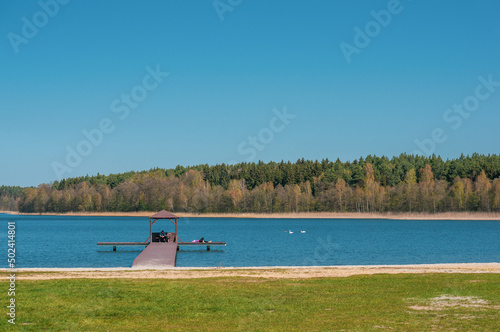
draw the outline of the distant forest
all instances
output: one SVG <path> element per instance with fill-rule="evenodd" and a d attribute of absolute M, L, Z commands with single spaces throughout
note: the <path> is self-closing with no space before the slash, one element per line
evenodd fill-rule
<path fill-rule="evenodd" d="M 146 171 L 70 178 L 50 184 L 42 184 L 36 188 L 0 187 L 0 209 L 25 212 L 56 212 L 85 211 L 90 212 L 113 211 L 156 211 L 164 209 L 174 212 L 255 212 L 259 213 L 321 211 L 350 212 L 427 212 L 431 213 L 454 211 L 500 211 L 500 157 L 496 155 L 483 155 L 475 154 L 445 161 L 438 156 L 427 157 L 403 154 L 393 158 L 370 156 L 349 162 L 333 161 L 326 159 L 321 161 L 299 160 L 295 162 L 243 163 L 232 165 L 201 165 L 186 167 L 178 166 L 174 169 L 163 169 L 157 168 Z"/>

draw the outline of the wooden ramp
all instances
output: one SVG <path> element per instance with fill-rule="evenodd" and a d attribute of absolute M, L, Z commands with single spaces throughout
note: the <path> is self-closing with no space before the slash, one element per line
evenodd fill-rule
<path fill-rule="evenodd" d="M 170 243 L 157 242 L 153 242 L 148 245 L 135 259 L 133 263 L 132 268 L 143 268 L 145 269 L 150 268 L 175 267 L 176 261 L 177 243 L 174 242 Z"/>

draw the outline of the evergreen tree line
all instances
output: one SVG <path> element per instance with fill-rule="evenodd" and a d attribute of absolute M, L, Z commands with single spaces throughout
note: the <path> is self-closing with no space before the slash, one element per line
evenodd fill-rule
<path fill-rule="evenodd" d="M 20 198 L 24 188 L 17 186 L 5 186 L 1 185 L 0 188 L 0 210 L 9 211 L 17 211 Z"/>
<path fill-rule="evenodd" d="M 15 201 L 16 208 L 23 212 L 116 211 L 155 211 L 164 209 L 176 212 L 290 212 L 313 211 L 362 212 L 429 212 L 466 211 L 500 211 L 500 157 L 496 155 L 472 155 L 444 161 L 438 156 L 425 157 L 403 154 L 392 158 L 372 156 L 349 162 L 323 160 L 319 161 L 300 160 L 296 162 L 244 163 L 233 165 L 200 165 L 188 167 L 178 166 L 174 169 L 154 169 L 147 171 L 65 179 L 51 185 L 43 184 L 36 188 L 24 188 L 19 196 L 0 192 L 0 203 L 7 199 Z"/>

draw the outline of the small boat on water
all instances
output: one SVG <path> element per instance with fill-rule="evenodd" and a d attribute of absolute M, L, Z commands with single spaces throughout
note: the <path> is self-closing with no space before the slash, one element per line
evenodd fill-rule
<path fill-rule="evenodd" d="M 300 233 L 306 233 L 306 231 L 302 230 L 300 230 Z"/>
<path fill-rule="evenodd" d="M 288 230 L 289 235 L 290 234 L 292 234 L 294 233 L 290 230 Z"/>

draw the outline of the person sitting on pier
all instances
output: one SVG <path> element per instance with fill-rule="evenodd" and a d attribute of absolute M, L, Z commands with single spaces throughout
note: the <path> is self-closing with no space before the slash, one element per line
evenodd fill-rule
<path fill-rule="evenodd" d="M 160 234 L 160 242 L 166 242 L 166 235 L 163 229 Z"/>
<path fill-rule="evenodd" d="M 200 243 L 204 243 L 205 241 L 203 236 L 199 241 Z"/>

